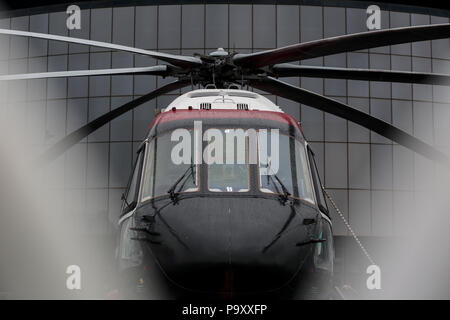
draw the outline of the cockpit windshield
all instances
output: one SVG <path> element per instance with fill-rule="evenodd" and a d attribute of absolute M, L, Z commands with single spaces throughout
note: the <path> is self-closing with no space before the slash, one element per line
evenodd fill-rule
<path fill-rule="evenodd" d="M 278 194 L 282 194 L 301 199 L 314 203 L 313 189 L 306 152 L 305 145 L 295 138 L 279 133 L 277 129 L 252 131 L 233 128 L 229 129 L 222 129 L 210 128 L 199 138 L 195 130 L 179 129 L 159 136 L 148 142 L 144 171 L 141 200 L 143 201 L 165 195 L 200 191 L 200 176 L 206 176 L 205 180 L 206 185 L 202 190 L 215 193 L 243 193 L 251 191 L 250 185 L 259 185 L 258 192 Z M 252 164 L 256 170 L 250 170 Z"/>
<path fill-rule="evenodd" d="M 177 192 L 192 192 L 198 190 L 198 166 L 194 164 L 194 159 L 193 144 L 188 144 L 189 150 L 181 150 L 188 154 L 180 155 L 188 158 L 188 161 L 178 163 L 177 159 L 173 155 L 175 142 L 171 140 L 171 134 L 164 134 L 152 140 L 149 144 L 146 158 L 143 185 L 142 194 L 142 201 L 164 195 L 168 193 L 170 188 L 181 178 L 174 191 Z M 192 131 L 189 131 L 190 136 Z"/>
<path fill-rule="evenodd" d="M 283 188 L 286 188 L 290 195 L 314 203 L 312 186 L 305 149 L 304 145 L 292 137 L 274 132 L 259 131 L 258 136 L 259 176 L 260 191 L 270 193 L 283 193 Z"/>

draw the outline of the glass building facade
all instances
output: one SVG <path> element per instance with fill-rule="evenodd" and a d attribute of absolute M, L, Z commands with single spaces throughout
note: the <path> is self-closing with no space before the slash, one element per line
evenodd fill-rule
<path fill-rule="evenodd" d="M 0 27 L 84 38 L 177 54 L 209 53 L 222 46 L 226 51 L 253 52 L 328 37 L 366 31 L 367 10 L 360 8 L 300 5 L 249 4 L 187 4 L 183 5 L 147 5 L 82 9 L 80 30 L 69 31 L 66 26 L 67 13 L 63 11 L 0 18 Z M 427 184 L 432 177 L 433 165 L 423 157 L 355 124 L 307 106 L 273 96 L 266 96 L 299 120 L 315 153 L 324 184 L 359 236 L 390 236 L 397 232 L 404 217 L 399 209 L 417 197 L 427 197 Z M 174 92 L 151 101 L 116 119 L 92 134 L 49 165 L 48 170 L 59 173 L 52 185 L 65 189 L 66 199 L 55 199 L 55 204 L 69 214 L 88 216 L 93 233 L 109 232 L 117 222 L 121 205 L 120 198 L 125 189 L 139 142 L 143 140 L 154 117 L 154 109 L 166 106 L 182 92 Z M 4 108 L 0 112 L 13 112 L 24 122 L 33 124 L 35 133 L 29 138 L 33 148 L 44 150 L 66 135 L 103 114 L 172 80 L 142 75 L 137 76 L 121 75 L 7 82 L 0 83 L 0 95 Z M 447 124 L 441 121 L 449 115 L 448 87 L 440 86 L 295 77 L 285 81 L 343 102 L 386 121 L 431 144 L 445 149 Z M 133 54 L 51 41 L 1 36 L 0 59 L 0 74 L 148 66 L 157 64 L 154 59 Z M 357 51 L 301 61 L 305 65 L 450 73 L 450 40 L 446 39 Z M 382 28 L 450 22 L 448 17 L 420 13 L 382 10 L 381 18 Z M 332 211 L 335 235 L 349 235 L 341 219 Z M 84 212 L 70 212 L 74 202 L 83 204 Z"/>

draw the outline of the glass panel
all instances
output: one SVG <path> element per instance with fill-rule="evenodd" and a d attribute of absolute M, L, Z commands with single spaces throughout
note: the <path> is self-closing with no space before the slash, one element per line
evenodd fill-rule
<path fill-rule="evenodd" d="M 273 193 L 284 193 L 284 189 L 294 196 L 314 203 L 313 198 L 311 180 L 304 146 L 298 141 L 291 137 L 282 134 L 278 136 L 277 142 L 277 135 L 271 132 L 259 131 L 258 135 L 260 180 L 261 191 Z M 275 145 L 280 149 L 274 150 Z"/>
<path fill-rule="evenodd" d="M 206 132 L 210 144 L 205 149 L 205 161 L 209 163 L 208 182 L 208 187 L 211 192 L 247 192 L 249 189 L 249 175 L 248 152 L 247 140 L 243 129 L 227 129 L 223 130 L 211 129 Z M 222 143 L 218 138 L 226 140 Z M 213 145 L 217 148 L 212 147 Z"/>
<path fill-rule="evenodd" d="M 104 188 L 108 187 L 108 174 L 109 152 L 109 143 L 89 143 L 88 146 L 88 158 L 87 187 L 96 188 Z"/>
<path fill-rule="evenodd" d="M 133 46 L 134 34 L 134 29 L 135 25 L 134 21 L 135 15 L 135 8 L 131 7 L 126 7 L 124 8 L 113 8 L 113 43 L 125 45 L 129 46 Z"/>
<path fill-rule="evenodd" d="M 49 33 L 54 35 L 58 35 L 67 36 L 68 34 L 68 30 L 66 26 L 67 15 L 66 12 L 57 12 L 49 14 Z M 51 55 L 66 54 L 68 49 L 68 44 L 64 42 L 56 41 L 49 41 L 49 48 L 48 53 Z M 27 38 L 22 38 L 25 39 Z"/>
<path fill-rule="evenodd" d="M 87 144 L 83 143 L 78 143 L 71 148 L 66 152 L 65 175 L 65 188 L 84 188 L 85 186 L 87 162 L 86 160 L 87 152 Z"/>
<path fill-rule="evenodd" d="M 389 191 L 372 191 L 371 201 L 372 205 L 371 204 L 372 213 L 371 217 L 372 221 L 372 234 L 379 236 L 392 236 L 393 222 L 393 193 Z"/>
<path fill-rule="evenodd" d="M 53 144 L 64 137 L 66 132 L 66 111 L 67 105 L 66 100 L 51 100 L 47 102 L 46 123 L 46 128 L 45 139 L 47 144 Z"/>
<path fill-rule="evenodd" d="M 123 114 L 110 122 L 111 134 L 110 139 L 113 141 L 132 141 L 132 112 L 128 112 Z M 132 97 L 122 96 L 124 97 L 117 97 L 111 98 L 111 109 L 113 110 L 120 107 L 126 103 L 130 102 L 132 99 Z"/>
<path fill-rule="evenodd" d="M 412 103 L 411 101 L 397 100 L 392 100 L 392 121 L 393 125 L 411 134 L 413 127 L 413 114 Z"/>
<path fill-rule="evenodd" d="M 111 29 L 112 21 L 112 8 L 107 8 L 103 9 L 91 9 L 91 31 L 90 38 L 93 40 L 108 42 L 111 42 L 112 38 L 112 27 Z M 90 47 L 90 52 L 99 51 L 105 51 L 105 48 Z"/>
<path fill-rule="evenodd" d="M 141 246 L 138 241 L 133 240 L 133 238 L 139 237 L 136 231 L 131 230 L 134 226 L 133 220 L 134 219 L 130 218 L 122 224 L 121 231 L 121 236 L 119 256 L 119 269 L 122 270 L 128 268 L 137 266 L 141 264 L 142 260 L 143 254 Z"/>
<path fill-rule="evenodd" d="M 154 111 L 156 107 L 156 103 L 154 100 L 143 104 L 138 107 L 134 109 L 133 130 L 133 141 L 142 141 L 146 136 L 149 130 L 150 125 L 155 117 L 155 113 Z"/>
<path fill-rule="evenodd" d="M 393 28 L 410 26 L 410 20 L 411 22 L 410 14 L 408 13 L 400 12 L 396 12 L 392 11 L 391 13 L 390 11 L 390 27 Z M 411 53 L 411 44 L 407 43 L 403 44 L 395 45 L 391 46 L 391 54 L 410 55 Z"/>
<path fill-rule="evenodd" d="M 322 219 L 322 223 L 321 230 L 319 237 L 320 239 L 324 239 L 325 241 L 316 245 L 315 252 L 315 259 L 316 267 L 320 269 L 328 270 L 329 271 L 333 271 L 333 237 L 331 227 L 329 223 Z"/>
<path fill-rule="evenodd" d="M 28 39 L 25 37 L 10 37 L 10 57 L 17 58 L 26 58 L 28 55 Z M 29 25 L 29 21 L 28 17 L 17 17 L 11 19 L 11 29 L 28 31 Z"/>
<path fill-rule="evenodd" d="M 37 32 L 48 33 L 48 23 L 49 19 L 47 14 L 36 15 L 30 16 L 30 31 Z M 29 38 L 29 57 L 38 56 L 46 56 L 47 52 L 48 44 L 46 40 L 37 39 Z"/>
<path fill-rule="evenodd" d="M 254 48 L 270 48 L 275 47 L 276 38 L 275 15 L 276 11 L 273 5 L 257 5 L 253 7 L 253 44 Z"/>
<path fill-rule="evenodd" d="M 323 17 L 324 25 L 324 37 L 332 37 L 342 35 L 346 33 L 346 17 L 344 8 L 330 7 L 324 7 L 324 19 Z"/>
<path fill-rule="evenodd" d="M 68 97 L 84 97 L 88 96 L 88 77 L 76 77 L 72 78 L 68 78 Z M 84 70 L 89 69 L 89 54 L 74 54 L 69 56 L 69 70 Z"/>
<path fill-rule="evenodd" d="M 347 172 L 348 168 L 347 163 L 347 143 L 328 143 L 328 141 L 325 145 L 325 179 L 326 187 L 331 188 L 347 188 Z"/>
<path fill-rule="evenodd" d="M 206 48 L 214 49 L 221 47 L 225 48 L 229 47 L 228 42 L 228 5 L 206 5 L 206 23 L 205 34 Z"/>
<path fill-rule="evenodd" d="M 124 210 L 131 209 L 134 207 L 137 200 L 138 191 L 139 179 L 139 175 L 141 167 L 141 164 L 143 156 L 143 152 L 140 152 L 137 159 L 131 179 L 131 180 L 128 187 L 128 191 L 126 197 L 126 202 L 123 204 L 126 206 L 130 206 Z"/>
<path fill-rule="evenodd" d="M 349 143 L 348 146 L 349 186 L 350 188 L 365 189 L 370 189 L 370 144 L 363 144 L 359 143 L 357 144 Z"/>
<path fill-rule="evenodd" d="M 275 178 L 278 178 L 288 191 L 292 193 L 292 178 L 290 162 L 289 139 L 287 136 L 283 135 L 279 136 L 278 151 L 273 150 L 273 147 L 276 146 L 276 138 L 272 136 L 272 132 L 259 131 L 258 136 L 259 172 L 260 170 L 260 183 L 261 191 L 275 193 L 273 192 L 282 193 L 280 182 Z M 262 169 L 268 174 L 263 175 Z M 285 155 L 280 159 L 279 154 Z"/>
<path fill-rule="evenodd" d="M 304 145 L 299 142 L 300 141 L 295 140 L 296 170 L 297 176 L 297 180 L 299 191 L 299 196 L 303 199 L 312 202 L 314 202 L 312 187 L 308 165 L 306 157 L 306 151 Z"/>
<path fill-rule="evenodd" d="M 204 5 L 186 5 L 182 7 L 182 48 L 204 48 L 204 19 L 205 15 L 204 10 Z"/>
<path fill-rule="evenodd" d="M 318 141 L 323 141 L 324 137 L 324 113 L 321 111 L 302 104 L 301 109 L 301 126 L 309 140 Z M 302 83 L 303 85 L 303 80 Z"/>
<path fill-rule="evenodd" d="M 180 44 L 181 28 L 181 6 L 177 5 L 164 5 L 159 7 L 159 11 L 158 13 L 159 17 L 158 22 L 158 44 L 159 48 L 166 49 L 179 48 Z"/>
<path fill-rule="evenodd" d="M 129 175 L 130 169 L 132 166 L 131 157 L 131 143 L 117 142 L 119 143 L 110 143 L 109 168 L 109 186 L 117 188 L 123 188 L 127 186 Z"/>
<path fill-rule="evenodd" d="M 10 36 L 6 35 L 0 35 L 0 58 L 1 60 L 8 59 L 10 50 Z M 10 27 L 10 19 L 0 19 L 0 27 L 5 29 L 9 29 Z"/>
<path fill-rule="evenodd" d="M 27 97 L 31 100 L 46 100 L 47 80 L 45 79 L 36 79 L 34 80 L 29 80 L 27 88 Z M 33 58 L 28 61 L 30 62 L 29 67 L 29 72 L 42 72 L 40 71 L 46 72 L 47 58 Z M 33 71 L 37 69 L 39 71 Z"/>
<path fill-rule="evenodd" d="M 392 115 L 391 106 L 391 100 L 387 99 L 375 99 L 370 99 L 370 114 L 373 116 L 389 123 L 391 122 Z M 382 143 L 390 143 L 390 140 L 376 133 L 372 132 L 371 133 L 372 138 L 371 142 Z"/>
<path fill-rule="evenodd" d="M 414 187 L 414 166 L 415 168 L 414 159 L 414 152 L 406 147 L 399 145 L 393 145 L 393 175 L 392 179 L 393 183 L 393 188 L 396 190 L 412 190 Z"/>
<path fill-rule="evenodd" d="M 349 218 L 352 224 L 352 227 L 356 229 L 361 236 L 371 236 L 371 212 L 370 203 L 371 203 L 369 190 L 349 190 Z"/>
<path fill-rule="evenodd" d="M 81 10 L 81 29 L 77 29 L 71 30 L 69 31 L 69 35 L 72 37 L 80 38 L 85 39 L 89 39 L 90 35 L 90 16 L 91 14 L 89 9 L 85 9 L 87 10 Z M 88 53 L 90 48 L 89 46 L 83 45 L 73 44 L 69 44 L 69 53 Z"/>
<path fill-rule="evenodd" d="M 157 143 L 157 138 L 149 144 L 147 156 L 146 161 L 145 175 L 143 183 L 142 197 L 142 201 L 153 197 L 155 193 L 154 191 L 155 187 L 155 164 L 157 155 L 155 152 L 155 146 Z"/>
<path fill-rule="evenodd" d="M 175 193 L 184 192 L 192 192 L 198 190 L 198 177 L 194 149 L 194 143 L 190 143 L 193 139 L 193 130 L 190 130 L 181 142 L 171 140 L 173 134 L 166 134 L 156 138 L 150 142 L 146 159 L 145 172 L 142 194 L 142 201 L 155 197 L 168 194 L 171 187 Z M 188 160 L 177 164 L 175 160 L 176 155 Z M 182 148 L 181 145 L 185 145 L 187 149 Z M 167 160 L 172 158 L 172 162 Z M 186 150 L 187 154 L 183 154 Z M 176 150 L 180 151 L 178 154 Z"/>
<path fill-rule="evenodd" d="M 133 75 L 115 75 L 111 77 L 111 95 L 129 95 L 133 94 Z M 125 52 L 114 52 L 112 55 L 112 68 L 128 68 L 133 67 L 133 55 Z"/>
<path fill-rule="evenodd" d="M 321 181 L 315 162 L 312 152 L 309 152 L 310 162 L 311 166 L 311 170 L 316 190 L 316 197 L 318 201 L 318 205 L 321 206 L 320 210 L 328 212 L 328 210 L 325 197 L 322 189 L 322 185 Z"/>
<path fill-rule="evenodd" d="M 392 189 L 393 184 L 393 180 L 392 145 L 377 145 L 373 144 L 371 147 L 371 184 L 372 189 Z"/>
<path fill-rule="evenodd" d="M 299 42 L 300 37 L 299 33 L 300 33 L 299 27 L 300 25 L 299 20 L 300 12 L 298 6 L 288 5 L 278 5 L 276 10 L 277 16 L 277 22 L 276 33 L 277 46 L 279 47 L 294 44 Z"/>
<path fill-rule="evenodd" d="M 89 78 L 89 96 L 109 96 L 111 87 L 110 82 L 111 76 L 96 76 Z M 90 69 L 107 69 L 111 67 L 111 53 L 90 53 Z"/>
<path fill-rule="evenodd" d="M 108 215 L 108 219 L 111 223 L 115 224 L 118 222 L 119 218 L 122 214 L 122 204 L 123 202 L 121 198 L 122 194 L 127 190 L 120 188 L 116 188 L 118 189 L 107 189 L 108 191 L 108 199 L 107 203 Z"/>
<path fill-rule="evenodd" d="M 139 74 L 134 76 L 134 95 L 142 95 L 146 94 L 150 91 L 156 89 L 157 77 L 151 75 L 147 75 Z M 146 67 L 156 65 L 156 60 L 152 58 L 145 56 L 139 56 L 137 55 L 133 57 L 135 62 L 134 67 Z"/>
<path fill-rule="evenodd" d="M 88 104 L 88 100 L 83 98 L 84 99 L 68 99 L 67 109 L 68 107 L 66 118 L 67 116 L 67 131 L 72 132 L 78 129 L 86 124 L 87 120 Z"/>
<path fill-rule="evenodd" d="M 108 202 L 108 189 L 98 189 L 96 190 L 89 190 L 89 192 L 86 192 L 86 209 L 88 216 L 84 219 L 89 219 L 92 229 L 93 231 L 97 227 L 103 222 L 104 223 L 107 214 Z M 79 196 L 72 200 L 74 201 L 71 209 L 76 208 L 80 208 L 80 203 L 75 201 L 80 201 Z"/>
<path fill-rule="evenodd" d="M 414 56 L 429 57 L 431 56 L 431 41 L 424 41 L 422 42 L 415 42 L 411 43 L 412 49 L 412 55 Z M 421 14 L 411 14 L 411 25 L 425 25 L 430 24 L 430 16 Z"/>
<path fill-rule="evenodd" d="M 369 142 L 370 132 L 369 130 L 363 127 L 352 122 L 348 122 L 348 136 L 349 142 Z M 348 104 L 356 109 L 364 112 L 369 113 L 369 98 L 348 98 Z"/>
<path fill-rule="evenodd" d="M 323 38 L 323 8 L 316 6 L 302 6 L 300 12 L 300 23 L 301 41 L 304 42 Z"/>
<path fill-rule="evenodd" d="M 251 19 L 252 11 L 250 5 L 230 5 L 229 9 L 230 15 L 229 29 L 230 47 L 233 48 L 247 48 L 251 46 L 252 40 L 252 17 Z"/>
<path fill-rule="evenodd" d="M 345 218 L 348 219 L 348 189 L 326 189 L 335 202 L 338 208 L 342 211 Z M 342 219 L 335 210 L 330 210 L 330 217 L 333 222 L 333 235 L 342 235 L 346 236 L 350 234 Z M 328 201 L 329 206 L 327 207 L 331 207 L 331 203 Z"/>
<path fill-rule="evenodd" d="M 158 22 L 157 15 L 158 6 L 140 6 L 136 9 L 135 20 L 135 46 L 139 48 L 151 49 L 155 49 L 157 46 L 157 29 L 158 31 L 157 22 Z"/>
<path fill-rule="evenodd" d="M 89 101 L 89 117 L 88 122 L 92 121 L 108 112 L 110 108 L 110 102 L 109 98 L 90 98 Z M 110 126 L 106 125 L 95 131 L 88 136 L 88 141 L 90 142 L 109 141 L 109 134 Z"/>
<path fill-rule="evenodd" d="M 350 34 L 367 31 L 366 22 L 367 18 L 367 14 L 365 9 L 346 8 L 346 12 L 347 28 L 346 33 Z"/>
<path fill-rule="evenodd" d="M 413 123 L 414 127 L 413 131 L 415 136 L 432 145 L 433 143 L 433 132 L 432 134 L 433 126 L 433 114 L 432 103 L 424 102 L 419 102 L 413 101 Z"/>

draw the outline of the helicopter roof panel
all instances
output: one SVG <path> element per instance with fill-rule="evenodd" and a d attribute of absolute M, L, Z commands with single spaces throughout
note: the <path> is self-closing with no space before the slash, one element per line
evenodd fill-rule
<path fill-rule="evenodd" d="M 160 113 L 156 118 L 155 118 L 150 126 L 148 134 L 150 134 L 153 127 L 154 128 L 159 127 L 158 132 L 160 133 L 165 130 L 173 130 L 173 128 L 192 126 L 193 121 L 214 121 L 218 123 L 222 120 L 231 120 L 225 123 L 232 123 L 238 121 L 239 125 L 244 125 L 267 126 L 267 128 L 279 128 L 289 130 L 287 126 L 291 126 L 297 128 L 303 137 L 303 132 L 299 122 L 288 113 L 268 111 L 252 110 L 225 110 L 221 109 L 213 110 L 198 110 L 194 109 L 190 110 L 183 110 L 175 109 Z M 165 128 L 161 128 L 162 124 Z"/>
<path fill-rule="evenodd" d="M 184 94 L 175 99 L 163 112 L 166 112 L 173 109 L 201 109 L 224 110 L 254 110 L 279 112 L 284 113 L 281 109 L 270 100 L 259 94 L 244 90 L 228 89 L 199 89 Z"/>

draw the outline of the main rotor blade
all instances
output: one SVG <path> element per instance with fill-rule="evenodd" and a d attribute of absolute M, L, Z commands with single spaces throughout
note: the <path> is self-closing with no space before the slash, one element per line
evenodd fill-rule
<path fill-rule="evenodd" d="M 70 77 L 91 76 L 114 75 L 128 75 L 143 74 L 147 75 L 170 76 L 170 71 L 168 67 L 169 66 L 162 65 L 158 66 L 131 68 L 107 69 L 87 70 L 66 71 L 50 72 L 34 73 L 22 74 L 0 75 L 0 81 L 22 80 L 51 78 Z"/>
<path fill-rule="evenodd" d="M 296 87 L 281 81 L 269 77 L 261 80 L 250 80 L 249 85 L 263 91 L 301 103 L 348 120 L 360 125 L 402 145 L 430 159 L 449 165 L 450 163 L 450 158 L 445 154 L 422 141 L 390 124 L 361 111 L 355 109 L 345 104 L 301 88 Z"/>
<path fill-rule="evenodd" d="M 55 159 L 61 155 L 71 147 L 93 132 L 114 119 L 142 104 L 168 92 L 185 87 L 191 83 L 189 80 L 179 80 L 174 82 L 170 83 L 147 94 L 125 104 L 101 116 L 63 138 L 51 147 L 40 156 L 38 160 L 38 165 L 41 166 Z"/>
<path fill-rule="evenodd" d="M 16 30 L 4 29 L 0 29 L 0 34 L 4 34 L 17 36 L 21 36 L 35 38 L 58 41 L 92 46 L 105 48 L 135 53 L 150 56 L 183 68 L 188 68 L 200 66 L 202 64 L 201 60 L 195 57 L 184 56 L 152 51 L 121 45 L 85 39 L 76 38 L 64 36 L 40 33 Z"/>
<path fill-rule="evenodd" d="M 278 63 L 288 62 L 330 55 L 339 53 L 405 43 L 446 38 L 450 38 L 450 23 L 440 24 L 421 26 L 414 26 L 350 34 L 302 43 L 292 45 L 280 48 L 253 53 L 247 54 L 236 54 L 233 58 L 233 62 L 239 66 L 251 68 L 257 68 Z"/>
<path fill-rule="evenodd" d="M 290 77 L 297 76 L 323 78 L 343 79 L 356 80 L 374 81 L 397 82 L 442 85 L 450 85 L 450 75 L 444 74 L 439 74 L 415 72 L 393 71 L 370 69 L 341 68 L 327 67 L 305 66 L 290 64 L 277 64 L 270 68 L 270 70 L 276 77 Z"/>

